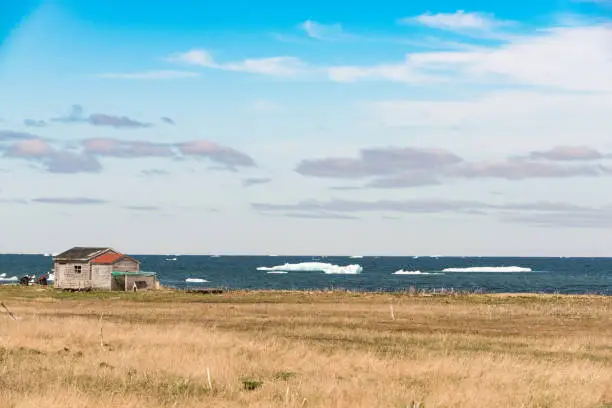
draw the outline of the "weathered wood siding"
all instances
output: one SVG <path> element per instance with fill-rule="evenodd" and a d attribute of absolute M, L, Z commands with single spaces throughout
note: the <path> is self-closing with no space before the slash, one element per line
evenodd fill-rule
<path fill-rule="evenodd" d="M 156 278 L 153 276 L 131 276 L 127 275 L 129 276 L 125 276 L 125 291 L 132 291 L 135 283 L 136 285 L 137 291 L 143 290 L 147 290 L 156 289 Z"/>
<path fill-rule="evenodd" d="M 99 264 L 92 264 L 92 287 L 98 289 L 111 289 L 111 273 L 113 269 L 113 265 Z"/>
<path fill-rule="evenodd" d="M 126 258 L 119 259 L 118 261 L 113 264 L 112 269 L 112 270 L 116 271 L 127 272 L 139 272 L 139 265 L 137 261 L 131 259 L 126 257 Z"/>
<path fill-rule="evenodd" d="M 71 262 L 64 263 L 54 262 L 54 271 L 56 279 L 54 285 L 56 288 L 79 289 L 92 288 L 91 267 L 89 263 Z M 75 265 L 81 265 L 81 273 L 75 273 Z"/>

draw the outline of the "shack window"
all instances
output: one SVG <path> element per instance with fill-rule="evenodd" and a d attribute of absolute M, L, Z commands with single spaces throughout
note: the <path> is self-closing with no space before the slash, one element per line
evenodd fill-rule
<path fill-rule="evenodd" d="M 82 271 L 82 266 L 80 265 L 75 265 L 74 268 L 74 272 L 78 274 L 80 274 Z"/>

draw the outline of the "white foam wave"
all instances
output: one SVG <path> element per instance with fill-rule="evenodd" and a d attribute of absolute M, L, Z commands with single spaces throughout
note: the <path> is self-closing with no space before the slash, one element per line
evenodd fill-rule
<path fill-rule="evenodd" d="M 445 272 L 496 272 L 500 273 L 519 272 L 530 272 L 533 270 L 530 268 L 514 266 L 501 266 L 499 267 L 477 267 L 455 268 L 447 268 L 442 271 Z"/>
<path fill-rule="evenodd" d="M 0 277 L 0 283 L 17 282 L 19 281 L 19 278 L 15 276 L 7 278 L 5 273 L 4 275 Z"/>
<path fill-rule="evenodd" d="M 353 255 L 355 256 L 350 256 L 351 259 L 360 259 L 364 257 L 360 255 Z"/>
<path fill-rule="evenodd" d="M 210 281 L 200 278 L 188 278 L 184 280 L 186 281 L 184 282 L 193 283 L 205 283 Z"/>
<path fill-rule="evenodd" d="M 258 267 L 257 270 L 264 271 L 275 271 L 298 272 L 323 272 L 326 274 L 359 274 L 364 270 L 361 266 L 357 264 L 342 266 L 327 263 L 315 262 L 305 262 L 303 263 L 292 264 L 286 263 L 282 265 L 270 267 Z"/>
<path fill-rule="evenodd" d="M 0 278 L 5 278 L 6 277 L 6 273 L 1 273 L 0 276 Z"/>
<path fill-rule="evenodd" d="M 287 271 L 273 270 L 272 271 L 268 271 L 265 273 L 270 274 L 285 274 L 289 273 Z"/>

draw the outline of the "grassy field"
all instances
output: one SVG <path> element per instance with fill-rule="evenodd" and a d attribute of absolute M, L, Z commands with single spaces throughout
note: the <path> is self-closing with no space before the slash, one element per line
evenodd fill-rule
<path fill-rule="evenodd" d="M 162 291 L 147 293 L 64 293 L 44 288 L 2 287 L 0 298 L 18 319 L 13 321 L 4 310 L 0 310 L 0 407 L 80 407 L 399 407 L 580 407 L 612 407 L 612 298 L 529 295 L 467 295 L 437 296 L 332 292 L 229 292 L 215 296 Z"/>

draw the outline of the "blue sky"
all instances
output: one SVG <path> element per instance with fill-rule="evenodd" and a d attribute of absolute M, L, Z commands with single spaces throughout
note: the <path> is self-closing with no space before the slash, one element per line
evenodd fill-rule
<path fill-rule="evenodd" d="M 361 2 L 198 2 L 179 0 L 168 2 L 77 0 L 34 1 L 6 0 L 0 6 L 0 209 L 0 252 L 56 252 L 74 245 L 108 245 L 132 253 L 300 254 L 610 256 L 612 203 L 607 192 L 612 184 L 612 24 L 612 4 L 606 0 L 514 2 L 453 1 L 401 4 L 395 1 Z"/>

